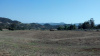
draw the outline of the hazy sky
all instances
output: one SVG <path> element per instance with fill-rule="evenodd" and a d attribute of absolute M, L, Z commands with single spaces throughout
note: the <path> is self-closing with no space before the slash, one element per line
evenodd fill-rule
<path fill-rule="evenodd" d="M 0 0 L 0 17 L 4 17 L 9 18 L 13 20 L 17 20 L 22 22 L 25 23 L 33 23 L 31 22 L 40 23 L 53 22 L 57 23 L 59 22 L 72 23 L 78 23 L 86 21 L 90 19 L 90 18 L 94 18 L 94 19 L 96 23 L 96 24 L 100 23 L 100 0 Z"/>

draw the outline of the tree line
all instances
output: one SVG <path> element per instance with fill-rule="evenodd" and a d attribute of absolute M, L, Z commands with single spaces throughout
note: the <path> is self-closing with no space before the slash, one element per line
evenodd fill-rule
<path fill-rule="evenodd" d="M 43 25 L 36 23 L 22 23 L 18 21 L 14 20 L 14 21 L 8 18 L 4 18 L 0 17 L 0 29 L 2 32 L 2 29 L 15 30 L 32 30 L 30 29 L 37 30 L 47 30 L 51 29 L 64 30 L 72 30 L 81 29 L 79 30 L 88 29 L 100 29 L 100 24 L 96 25 L 95 24 L 94 20 L 92 17 L 90 20 L 83 22 L 85 23 L 81 23 L 78 25 L 72 24 L 58 25 L 51 25 L 47 23 Z"/>
<path fill-rule="evenodd" d="M 77 26 L 74 24 L 69 25 L 71 26 L 66 25 L 64 26 L 60 26 L 56 29 L 61 30 L 72 30 L 81 29 L 79 30 L 86 29 L 100 29 L 100 24 L 96 25 L 95 24 L 94 19 L 92 17 L 90 20 L 83 22 L 85 23 L 81 23 Z"/>

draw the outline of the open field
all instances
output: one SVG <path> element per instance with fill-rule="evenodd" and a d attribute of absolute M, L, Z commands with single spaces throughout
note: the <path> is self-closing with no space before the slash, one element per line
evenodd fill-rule
<path fill-rule="evenodd" d="M 7 56 L 100 56 L 100 32 L 92 31 L 30 31 L 24 30 L 26 31 L 1 31 L 0 34 L 0 56 L 4 56 L 2 55 Z"/>

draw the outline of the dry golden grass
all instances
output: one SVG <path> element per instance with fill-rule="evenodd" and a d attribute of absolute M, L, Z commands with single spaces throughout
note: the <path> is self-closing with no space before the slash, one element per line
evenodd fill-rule
<path fill-rule="evenodd" d="M 0 56 L 100 56 L 100 32 L 92 31 L 33 31 L 26 30 L 22 31 L 1 31 L 0 34 Z"/>

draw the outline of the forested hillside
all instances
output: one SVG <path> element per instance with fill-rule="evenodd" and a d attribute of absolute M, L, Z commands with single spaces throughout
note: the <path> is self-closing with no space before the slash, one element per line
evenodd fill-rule
<path fill-rule="evenodd" d="M 0 17 L 0 29 L 4 29 L 15 30 L 32 30 L 30 29 L 38 30 L 42 30 L 55 29 L 59 26 L 57 25 L 53 25 L 55 26 L 45 23 L 47 24 L 42 25 L 37 23 L 23 23 L 19 21 L 15 20 L 12 20 L 8 18 Z"/>

